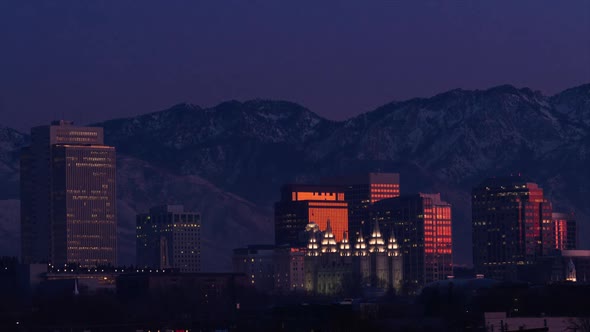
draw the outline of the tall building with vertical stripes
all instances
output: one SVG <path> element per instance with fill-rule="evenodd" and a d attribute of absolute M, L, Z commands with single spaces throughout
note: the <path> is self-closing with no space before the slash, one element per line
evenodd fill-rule
<path fill-rule="evenodd" d="M 555 237 L 551 203 L 544 196 L 543 189 L 535 183 L 518 176 L 496 178 L 488 178 L 472 190 L 473 255 L 475 272 L 483 274 L 488 278 L 514 280 L 518 278 L 519 266 L 534 264 L 540 257 L 552 254 L 555 250 Z"/>
<path fill-rule="evenodd" d="M 428 194 L 420 193 L 412 195 L 403 195 L 399 197 L 382 200 L 374 204 L 372 208 L 372 218 L 381 225 L 381 232 L 384 234 L 395 233 L 403 257 L 404 287 L 409 293 L 415 293 L 426 284 L 435 281 L 444 279 L 453 274 L 452 227 L 451 205 L 441 199 L 440 194 Z"/>
<path fill-rule="evenodd" d="M 552 215 L 553 225 L 555 233 L 555 248 L 558 250 L 574 250 L 578 249 L 578 237 L 577 224 L 574 213 L 567 213 L 553 212 Z"/>
<path fill-rule="evenodd" d="M 54 121 L 51 125 L 32 128 L 30 146 L 23 148 L 21 155 L 21 255 L 24 263 L 45 262 L 60 265 L 72 263 L 84 266 L 116 265 L 117 261 L 116 167 L 116 155 L 115 148 L 104 144 L 103 128 L 74 126 L 71 121 Z"/>

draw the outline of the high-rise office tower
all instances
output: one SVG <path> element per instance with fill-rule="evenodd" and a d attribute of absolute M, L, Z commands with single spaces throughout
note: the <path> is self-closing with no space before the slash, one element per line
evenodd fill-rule
<path fill-rule="evenodd" d="M 151 208 L 147 214 L 139 214 L 136 219 L 136 225 L 137 239 L 136 243 L 137 265 L 143 268 L 163 269 L 170 268 L 175 268 L 183 272 L 200 272 L 201 266 L 201 252 L 200 241 L 201 219 L 198 213 L 184 211 L 183 205 L 164 205 Z"/>
<path fill-rule="evenodd" d="M 543 195 L 543 190 L 535 183 L 526 180 L 519 176 L 500 178 L 489 178 L 473 189 L 472 194 L 473 255 L 476 272 L 482 273 L 488 278 L 513 280 L 517 278 L 518 265 L 533 264 L 537 257 L 547 255 L 555 250 L 551 203 Z"/>
<path fill-rule="evenodd" d="M 452 259 L 452 228 L 451 205 L 440 198 L 440 194 L 427 194 L 422 193 L 413 195 L 404 195 L 396 198 L 386 199 L 375 203 L 372 208 L 372 218 L 380 223 L 382 234 L 394 233 L 399 244 L 403 258 L 404 286 L 407 292 L 414 293 L 427 283 L 444 279 L 453 274 Z"/>
<path fill-rule="evenodd" d="M 317 185 L 303 185 L 293 184 L 283 186 L 281 190 L 281 200 L 275 203 L 275 243 L 278 245 L 289 245 L 292 247 L 304 247 L 307 242 L 305 235 L 306 226 L 311 223 L 317 224 L 322 232 L 326 230 L 327 224 L 329 219 L 337 241 L 341 241 L 344 233 L 348 231 L 348 205 L 345 200 L 345 196 L 343 188 L 337 186 Z"/>
<path fill-rule="evenodd" d="M 577 235 L 577 225 L 575 217 L 573 213 L 561 213 L 555 212 L 551 214 L 555 231 L 555 248 L 558 250 L 573 250 L 577 249 L 578 236 Z"/>
<path fill-rule="evenodd" d="M 343 186 L 345 193 L 345 197 L 349 207 L 349 230 L 352 238 L 359 236 L 359 232 L 362 226 L 364 234 L 370 234 L 372 225 L 369 210 L 371 204 L 384 199 L 400 197 L 400 177 L 398 173 L 366 173 L 355 175 L 334 177 L 330 177 L 322 179 L 322 183 L 337 185 Z"/>
<path fill-rule="evenodd" d="M 103 128 L 93 127 L 78 127 L 67 121 L 57 121 L 47 126 L 34 127 L 31 131 L 31 145 L 22 149 L 21 160 L 21 238 L 22 259 L 25 263 L 40 262 L 50 262 L 56 265 L 72 263 L 84 266 L 115 265 L 117 260 L 116 171 L 116 156 L 114 147 L 104 145 Z"/>

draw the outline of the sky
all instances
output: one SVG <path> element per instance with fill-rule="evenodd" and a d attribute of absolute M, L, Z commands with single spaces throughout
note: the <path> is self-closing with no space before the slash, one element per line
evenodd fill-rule
<path fill-rule="evenodd" d="M 0 124 L 22 130 L 60 118 L 71 119 L 81 124 L 157 111 L 182 102 L 208 107 L 226 100 L 279 99 L 296 102 L 327 118 L 342 120 L 373 109 L 390 101 L 429 96 L 455 88 L 480 89 L 502 84 L 511 84 L 553 94 L 566 88 L 590 82 L 590 1 L 280 1 L 78 1 L 34 1 L 0 0 Z"/>

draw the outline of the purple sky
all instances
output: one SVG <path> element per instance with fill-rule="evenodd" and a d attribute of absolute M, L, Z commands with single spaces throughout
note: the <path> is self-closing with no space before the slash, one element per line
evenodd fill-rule
<path fill-rule="evenodd" d="M 537 89 L 549 94 L 590 81 L 590 1 L 417 1 L 302 1 L 36 1 L 34 6 L 23 0 L 0 1 L 0 124 L 23 129 L 58 118 L 67 118 L 84 123 L 160 110 L 182 101 L 209 107 L 227 99 L 273 98 L 297 102 L 328 118 L 343 119 L 374 108 L 389 101 L 431 95 L 455 88 L 483 88 L 506 83 Z"/>

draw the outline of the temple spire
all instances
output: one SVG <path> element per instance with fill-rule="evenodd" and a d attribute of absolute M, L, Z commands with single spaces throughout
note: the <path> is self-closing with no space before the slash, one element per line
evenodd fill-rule
<path fill-rule="evenodd" d="M 370 239 L 369 240 L 369 251 L 372 252 L 385 252 L 385 243 L 381 234 L 378 222 L 376 218 L 374 224 Z"/>
<path fill-rule="evenodd" d="M 362 228 L 362 226 L 359 232 L 359 233 L 359 234 L 356 240 L 355 247 L 355 255 L 358 256 L 362 256 L 366 255 L 366 250 L 367 248 L 365 240 L 363 235 Z"/>
<path fill-rule="evenodd" d="M 400 254 L 399 246 L 395 237 L 395 234 L 393 228 L 392 228 L 388 242 L 387 247 L 389 257 L 390 256 L 399 256 Z"/>
<path fill-rule="evenodd" d="M 316 233 L 313 227 L 309 227 L 309 237 L 307 247 L 307 255 L 310 256 L 319 256 L 320 253 L 319 246 L 316 235 Z"/>
<path fill-rule="evenodd" d="M 348 232 L 344 231 L 343 234 L 343 239 L 339 247 L 341 257 L 342 256 L 350 256 L 351 254 L 351 247 L 348 238 Z"/>
<path fill-rule="evenodd" d="M 371 237 L 382 237 L 379 226 L 379 223 L 377 219 L 375 219 L 374 222 L 373 228 L 372 232 Z"/>
<path fill-rule="evenodd" d="M 567 271 L 566 280 L 568 281 L 575 282 L 577 281 L 576 274 L 576 269 L 572 259 L 570 257 L 570 259 L 567 266 Z"/>
<path fill-rule="evenodd" d="M 327 226 L 325 232 L 324 232 L 321 244 L 321 252 L 324 253 L 333 253 L 337 252 L 338 249 L 334 234 L 333 234 L 330 220 L 328 218 L 327 222 Z"/>

